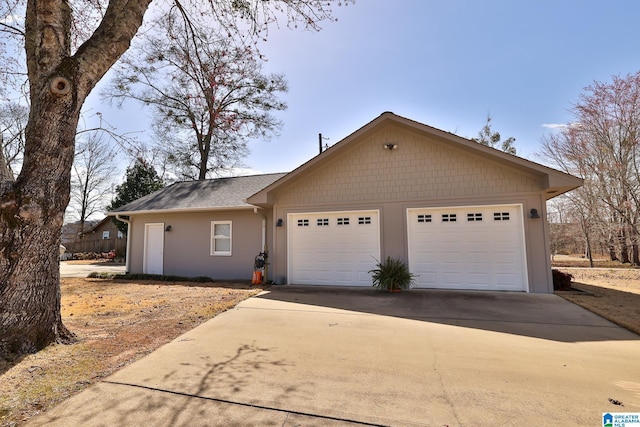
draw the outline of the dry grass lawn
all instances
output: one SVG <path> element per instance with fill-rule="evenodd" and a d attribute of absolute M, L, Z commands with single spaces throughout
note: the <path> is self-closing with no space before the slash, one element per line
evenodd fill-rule
<path fill-rule="evenodd" d="M 572 287 L 586 292 L 582 293 L 557 291 L 556 294 L 605 318 L 636 333 L 640 334 L 640 269 L 610 269 L 604 268 L 592 269 L 560 267 L 556 269 L 574 275 Z"/>
<path fill-rule="evenodd" d="M 38 353 L 12 361 L 0 361 L 0 427 L 18 426 L 30 418 L 138 359 L 216 315 L 231 308 L 260 290 L 245 285 L 202 283 L 171 283 L 148 281 L 131 282 L 100 279 L 62 279 L 62 313 L 64 324 L 78 336 L 74 345 L 53 345 Z"/>

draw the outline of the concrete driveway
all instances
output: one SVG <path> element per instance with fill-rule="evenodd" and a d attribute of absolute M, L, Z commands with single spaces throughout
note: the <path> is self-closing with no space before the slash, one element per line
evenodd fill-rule
<path fill-rule="evenodd" d="M 117 274 L 121 274 L 125 273 L 125 266 L 121 264 L 110 263 L 106 262 L 98 262 L 91 264 L 71 264 L 61 260 L 60 265 L 60 275 L 64 278 L 80 277 L 85 278 L 92 272 L 104 272 Z"/>
<path fill-rule="evenodd" d="M 28 425 L 81 426 L 345 426 L 356 425 L 445 426 L 602 425 L 602 412 L 639 412 L 640 404 L 640 337 L 553 295 L 475 292 L 411 291 L 399 294 L 387 294 L 368 289 L 347 289 L 272 287 L 269 291 L 248 300 L 182 336 L 153 353 L 31 421 Z M 611 404 L 609 398 L 622 402 L 624 407 Z"/>

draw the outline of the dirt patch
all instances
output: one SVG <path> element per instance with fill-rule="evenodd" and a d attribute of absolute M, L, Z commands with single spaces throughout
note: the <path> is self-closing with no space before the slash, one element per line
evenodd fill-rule
<path fill-rule="evenodd" d="M 584 291 L 583 293 L 556 291 L 556 294 L 605 318 L 636 333 L 640 334 L 640 269 L 602 269 L 568 268 L 559 268 L 559 270 L 573 275 L 573 288 Z"/>
<path fill-rule="evenodd" d="M 70 345 L 54 345 L 40 352 L 12 362 L 0 361 L 0 426 L 18 426 L 30 418 L 138 359 L 205 321 L 231 308 L 260 290 L 239 284 L 187 283 L 170 283 L 151 281 L 118 281 L 99 279 L 70 279 L 61 280 L 63 321 L 78 337 L 77 343 Z"/>

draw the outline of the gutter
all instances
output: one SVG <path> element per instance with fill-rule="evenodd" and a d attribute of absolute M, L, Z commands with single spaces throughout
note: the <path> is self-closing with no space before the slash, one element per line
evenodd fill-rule
<path fill-rule="evenodd" d="M 261 249 L 264 249 L 266 244 L 266 224 L 267 220 L 266 216 L 261 213 L 257 212 L 259 208 L 255 207 L 254 208 L 254 214 L 255 214 L 259 215 L 262 219 L 262 245 Z"/>
<path fill-rule="evenodd" d="M 125 223 L 128 225 L 127 230 L 127 245 L 125 257 L 125 274 L 130 274 L 130 258 L 131 242 L 132 240 L 129 235 L 132 229 L 132 220 L 129 218 L 126 219 L 119 214 L 116 214 L 115 217 L 116 219 Z"/>
<path fill-rule="evenodd" d="M 170 213 L 189 213 L 198 212 L 219 211 L 242 210 L 248 210 L 256 207 L 252 205 L 242 205 L 240 206 L 230 206 L 208 207 L 188 208 L 166 209 L 157 209 L 135 210 L 130 211 L 108 212 L 107 215 L 136 215 L 147 214 Z"/>
<path fill-rule="evenodd" d="M 264 214 L 260 213 L 258 207 L 254 207 L 254 213 L 260 216 L 262 220 L 262 233 L 261 240 L 262 246 L 260 250 L 268 256 L 268 248 L 266 244 L 266 236 L 267 218 Z M 266 283 L 268 280 L 268 266 L 266 256 L 265 259 L 265 266 L 264 268 L 265 270 L 264 279 Z"/>

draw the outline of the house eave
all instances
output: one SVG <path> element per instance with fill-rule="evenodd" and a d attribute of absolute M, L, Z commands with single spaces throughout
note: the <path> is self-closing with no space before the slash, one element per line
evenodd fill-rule
<path fill-rule="evenodd" d="M 165 209 L 152 209 L 146 210 L 124 211 L 117 211 L 105 212 L 105 215 L 110 216 L 123 215 L 130 216 L 134 215 L 157 214 L 177 214 L 182 213 L 205 212 L 239 210 L 252 210 L 256 207 L 253 205 L 242 205 L 240 206 L 223 206 L 209 207 L 187 208 Z"/>

